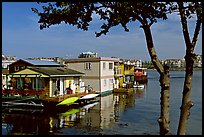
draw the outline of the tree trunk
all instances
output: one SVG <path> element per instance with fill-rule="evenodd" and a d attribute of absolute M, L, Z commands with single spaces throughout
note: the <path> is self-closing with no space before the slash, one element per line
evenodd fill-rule
<path fill-rule="evenodd" d="M 195 29 L 192 42 L 191 43 L 189 34 L 188 30 L 187 21 L 185 14 L 184 8 L 183 6 L 183 2 L 178 2 L 179 10 L 181 19 L 183 34 L 186 46 L 186 54 L 185 58 L 186 66 L 186 71 L 184 84 L 183 91 L 182 104 L 180 110 L 181 108 L 179 123 L 177 134 L 180 135 L 185 135 L 186 133 L 187 124 L 190 114 L 190 110 L 193 105 L 193 103 L 190 98 L 191 90 L 192 86 L 193 68 L 195 58 L 194 49 L 196 44 L 202 21 L 202 11 L 201 13 L 200 9 L 196 9 L 197 20 Z M 199 6 L 199 4 L 195 2 L 196 6 Z"/>
<path fill-rule="evenodd" d="M 184 85 L 183 90 L 183 95 L 181 108 L 179 124 L 177 134 L 180 135 L 184 135 L 186 134 L 187 122 L 189 118 L 190 114 L 190 109 L 193 105 L 193 104 L 190 98 L 192 84 L 193 68 L 193 62 L 194 62 L 191 54 L 187 54 L 185 58 L 186 62 L 186 72 Z"/>
<path fill-rule="evenodd" d="M 170 100 L 169 102 L 170 94 L 170 81 L 169 72 L 169 68 L 168 66 L 164 66 L 164 73 L 160 75 L 160 79 L 161 93 L 161 104 L 160 102 L 161 108 L 161 112 L 160 116 L 158 120 L 160 128 L 160 135 L 165 135 L 169 133 L 169 122 L 170 124 L 169 115 L 169 104 Z"/>
<path fill-rule="evenodd" d="M 158 117 L 158 121 L 160 128 L 160 135 L 165 135 L 169 134 L 170 129 L 169 128 L 169 122 L 170 124 L 169 115 L 169 109 L 170 87 L 169 69 L 169 67 L 165 66 L 163 67 L 159 60 L 158 59 L 156 52 L 154 48 L 153 40 L 152 37 L 150 27 L 149 25 L 144 25 L 144 23 L 142 27 L 143 29 L 145 34 L 147 45 L 148 50 L 151 58 L 151 60 L 155 68 L 156 68 L 160 75 L 160 79 L 161 93 L 161 101 L 160 103 L 161 107 L 161 111 L 159 119 Z"/>

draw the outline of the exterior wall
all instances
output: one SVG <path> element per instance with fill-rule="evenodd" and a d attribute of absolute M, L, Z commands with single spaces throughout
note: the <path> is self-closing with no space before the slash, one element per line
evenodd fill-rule
<path fill-rule="evenodd" d="M 122 77 L 119 78 L 119 87 L 122 87 L 122 85 L 124 82 L 125 73 L 124 70 L 124 64 L 121 64 L 117 67 L 121 68 Z"/>
<path fill-rule="evenodd" d="M 91 64 L 91 69 L 85 69 L 85 62 L 78 62 L 76 63 L 68 63 L 68 68 L 74 69 L 74 70 L 85 73 L 84 77 L 83 75 L 82 77 L 82 81 L 84 81 L 85 85 L 86 86 L 90 85 L 95 91 L 100 91 L 99 81 L 100 77 L 99 68 L 99 62 L 90 62 Z"/>
<path fill-rule="evenodd" d="M 81 78 L 77 78 L 77 79 L 73 77 L 66 77 L 64 81 L 64 87 L 65 89 L 69 87 L 73 90 L 73 93 L 78 93 L 85 92 L 84 84 L 83 86 L 82 83 L 85 82 L 81 80 Z M 75 83 L 75 81 L 76 79 L 78 84 Z"/>
<path fill-rule="evenodd" d="M 85 73 L 85 76 L 82 77 L 84 77 L 88 76 L 89 77 L 99 77 L 99 62 L 91 62 L 90 60 L 91 65 L 91 69 L 85 69 L 85 63 L 90 63 L 88 62 L 82 62 L 72 63 L 68 63 L 68 68 L 74 69 L 74 70 Z"/>
<path fill-rule="evenodd" d="M 134 82 L 134 65 L 126 65 L 125 63 L 124 67 L 124 71 L 125 77 L 124 82 L 127 83 Z"/>
<path fill-rule="evenodd" d="M 23 69 L 27 67 L 28 66 L 34 66 L 24 61 L 20 60 L 19 60 L 13 63 L 8 66 L 9 70 L 9 73 L 14 73 Z M 17 68 L 19 69 L 16 69 Z"/>
<path fill-rule="evenodd" d="M 100 64 L 102 65 L 100 65 L 101 67 L 100 68 L 101 82 L 100 81 L 101 85 L 101 92 L 109 91 L 113 90 L 114 86 L 115 79 L 114 78 L 114 62 L 112 61 L 101 61 Z M 112 68 L 110 70 L 109 66 L 109 62 L 110 63 L 112 64 Z M 105 67 L 104 69 L 104 65 L 105 63 Z"/>
<path fill-rule="evenodd" d="M 124 68 L 124 74 L 127 75 L 134 75 L 134 66 L 130 65 L 125 65 Z"/>
<path fill-rule="evenodd" d="M 58 93 L 58 95 L 63 95 L 68 93 L 64 91 L 66 90 L 65 89 L 70 86 L 73 91 L 72 94 L 74 94 L 83 90 L 80 90 L 79 85 L 80 81 L 78 80 L 82 79 L 78 76 L 79 77 L 68 77 L 70 76 L 64 77 L 50 77 L 46 75 L 41 74 L 41 75 L 43 82 L 42 88 L 46 92 L 42 94 L 45 95 L 49 95 L 47 96 L 52 97 L 56 95 L 56 89 L 57 85 L 59 86 Z M 38 79 L 40 73 L 37 72 L 29 69 L 24 69 L 24 70 L 14 73 L 17 74 L 22 74 L 20 75 L 14 75 L 13 78 L 17 80 L 21 77 L 22 81 L 26 78 L 30 78 L 32 82 L 31 81 L 32 87 L 33 89 L 34 85 L 35 82 L 37 81 L 35 79 L 37 74 Z M 17 88 L 19 84 L 14 87 Z M 56 82 L 59 81 L 58 83 Z M 24 84 L 23 82 L 22 84 Z M 76 84 L 77 83 L 79 84 Z"/>
<path fill-rule="evenodd" d="M 81 89 L 80 84 L 75 84 L 74 79 L 74 77 L 59 77 L 57 78 L 49 78 L 51 79 L 49 83 L 50 91 L 49 89 L 50 93 L 50 97 L 55 96 L 54 91 L 55 93 L 55 89 L 53 89 L 57 86 L 57 82 L 55 81 L 59 81 L 57 80 L 61 81 L 59 83 L 58 95 L 70 94 L 68 93 L 64 90 L 66 90 L 66 88 L 70 87 L 72 89 L 72 93 L 71 94 L 75 94 L 81 92 L 85 92 L 84 88 Z M 79 76 L 78 78 L 77 83 L 80 83 L 81 82 L 81 78 Z M 53 82 L 54 80 L 55 82 Z"/>
<path fill-rule="evenodd" d="M 84 82 L 86 86 L 89 85 L 91 86 L 89 87 L 92 87 L 94 91 L 99 92 L 100 92 L 100 87 L 101 89 L 100 85 L 100 81 L 102 81 L 98 78 L 94 79 L 90 78 L 91 79 L 86 78 L 88 79 L 83 79 Z"/>
<path fill-rule="evenodd" d="M 114 62 L 110 61 L 101 61 L 100 64 L 100 73 L 101 77 L 110 76 L 114 76 Z M 113 64 L 113 68 L 111 69 L 109 69 L 109 63 L 112 63 Z M 105 63 L 105 68 L 103 68 L 103 63 Z"/>
<path fill-rule="evenodd" d="M 90 85 L 90 87 L 92 87 L 94 91 L 99 92 L 103 92 L 113 90 L 114 82 L 114 59 L 108 58 L 101 59 L 97 58 L 98 59 L 94 58 L 85 59 L 81 58 L 83 59 L 76 59 L 76 61 L 67 61 L 67 67 L 84 73 L 86 74 L 83 76 L 82 77 L 82 81 L 84 81 L 86 86 Z M 91 63 L 91 68 L 89 69 L 85 69 L 85 63 Z M 110 70 L 109 67 L 109 63 L 112 63 L 112 67 Z M 106 80 L 107 84 L 108 85 L 104 86 L 104 80 Z M 105 69 L 104 66 L 104 62 L 105 64 Z"/>
<path fill-rule="evenodd" d="M 74 82 L 74 78 L 72 77 L 66 77 L 64 87 L 66 88 L 70 87 L 73 91 L 73 93 L 79 93 L 80 91 L 80 86 L 75 84 Z M 80 83 L 80 81 L 77 82 Z"/>
<path fill-rule="evenodd" d="M 114 77 L 110 76 L 109 77 L 103 78 L 101 80 L 101 92 L 109 91 L 113 90 L 114 84 Z"/>
<path fill-rule="evenodd" d="M 134 81 L 134 68 L 135 66 L 134 65 L 121 63 L 118 67 L 119 68 L 121 68 L 122 75 L 123 76 L 118 79 L 119 81 L 119 87 L 123 87 L 123 83 L 127 82 Z M 126 81 L 129 80 L 131 81 Z"/>
<path fill-rule="evenodd" d="M 117 90 L 119 87 L 119 78 L 117 78 L 116 80 L 115 78 L 114 89 L 116 88 Z"/>
<path fill-rule="evenodd" d="M 29 69 L 24 69 L 24 70 L 14 73 L 16 74 L 26 74 L 30 76 L 28 77 L 37 77 L 35 76 L 40 74 L 40 73 L 33 71 Z M 41 73 L 41 77 L 49 77 L 49 76 L 42 74 Z M 21 77 L 18 75 L 14 76 L 12 77 Z M 25 76 L 26 75 L 24 75 L 24 76 Z"/>

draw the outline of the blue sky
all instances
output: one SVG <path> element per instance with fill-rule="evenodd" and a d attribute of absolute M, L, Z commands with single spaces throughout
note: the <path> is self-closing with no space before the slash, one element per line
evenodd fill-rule
<path fill-rule="evenodd" d="M 39 17 L 30 9 L 34 7 L 41 10 L 41 6 L 35 2 L 2 2 L 2 53 L 11 56 L 16 56 L 17 58 L 40 57 L 52 57 L 75 58 L 82 52 L 90 51 L 98 53 L 98 56 L 103 57 L 112 57 L 112 56 L 124 59 L 136 59 L 149 62 L 150 58 L 147 48 L 143 31 L 135 22 L 128 25 L 130 31 L 126 32 L 119 26 L 110 29 L 109 33 L 98 38 L 95 37 L 95 32 L 99 32 L 101 22 L 95 17 L 88 31 L 85 31 L 78 29 L 74 26 L 63 24 L 52 26 L 48 29 L 40 30 L 38 22 Z M 185 55 L 185 44 L 183 38 L 179 16 L 175 15 L 171 15 L 167 21 L 160 21 L 152 26 L 152 32 L 155 46 L 159 59 L 172 59 L 183 58 Z M 195 50 L 195 54 L 202 54 L 202 30 L 201 30 Z M 189 25 L 191 33 L 194 26 L 194 21 L 192 20 Z"/>

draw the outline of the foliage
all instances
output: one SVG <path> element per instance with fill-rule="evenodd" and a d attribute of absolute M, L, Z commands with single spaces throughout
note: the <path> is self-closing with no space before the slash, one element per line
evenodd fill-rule
<path fill-rule="evenodd" d="M 97 38 L 103 34 L 106 35 L 110 28 L 115 26 L 120 25 L 124 28 L 124 30 L 128 32 L 127 24 L 130 22 L 140 21 L 146 24 L 151 26 L 152 24 L 157 22 L 157 19 L 162 19 L 166 20 L 167 18 L 166 13 L 172 10 L 175 6 L 167 6 L 174 4 L 167 2 L 155 2 L 147 1 L 141 2 L 136 1 L 132 2 L 98 2 L 94 3 L 86 2 L 64 2 L 48 3 L 48 6 L 42 6 L 44 12 L 39 12 L 35 7 L 31 9 L 40 16 L 39 22 L 40 24 L 40 29 L 48 28 L 53 25 L 58 24 L 64 23 L 69 24 L 75 26 L 80 29 L 87 31 L 89 27 L 89 23 L 92 21 L 94 14 L 100 15 L 100 20 L 104 21 L 100 32 L 96 33 Z M 142 18 L 148 19 L 148 22 L 146 22 Z"/>

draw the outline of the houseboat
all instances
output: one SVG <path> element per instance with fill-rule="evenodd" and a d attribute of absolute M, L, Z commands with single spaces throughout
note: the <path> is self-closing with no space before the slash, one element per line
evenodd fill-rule
<path fill-rule="evenodd" d="M 142 84 L 149 82 L 148 81 L 148 76 L 146 71 L 145 70 L 146 68 L 135 67 L 134 70 L 134 80 L 139 83 Z"/>
<path fill-rule="evenodd" d="M 119 62 L 119 59 L 117 58 L 103 57 L 97 57 L 97 55 L 96 53 L 84 52 L 79 55 L 79 58 L 71 59 L 64 59 L 64 64 L 71 69 L 84 73 L 85 75 L 82 76 L 81 79 L 84 83 L 90 87 L 95 91 L 103 96 L 105 96 L 111 93 L 112 93 L 113 89 L 115 85 L 115 77 L 114 70 L 115 62 Z"/>

